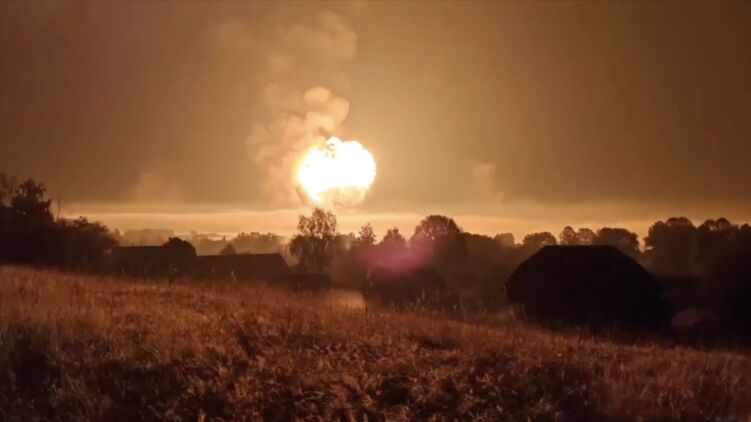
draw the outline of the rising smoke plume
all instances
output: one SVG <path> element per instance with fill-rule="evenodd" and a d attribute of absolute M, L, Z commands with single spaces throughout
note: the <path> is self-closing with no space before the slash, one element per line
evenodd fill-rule
<path fill-rule="evenodd" d="M 267 53 L 261 93 L 255 115 L 255 120 L 248 142 L 253 161 L 262 171 L 261 190 L 265 197 L 279 205 L 296 205 L 305 199 L 298 191 L 293 175 L 302 155 L 313 145 L 323 145 L 328 137 L 339 133 L 349 110 L 349 102 L 342 96 L 349 88 L 350 83 L 345 72 L 346 65 L 354 59 L 357 51 L 357 35 L 343 14 L 327 11 L 317 14 L 310 22 L 290 24 L 279 28 L 276 41 Z"/>

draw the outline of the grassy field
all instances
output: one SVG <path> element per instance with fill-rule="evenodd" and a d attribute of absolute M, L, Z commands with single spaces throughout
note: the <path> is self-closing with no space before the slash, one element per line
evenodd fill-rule
<path fill-rule="evenodd" d="M 0 266 L 0 420 L 433 420 L 748 420 L 751 410 L 751 356 L 736 352 L 702 351 L 649 341 L 627 344 L 575 333 L 556 333 L 523 325 L 507 315 L 494 316 L 486 323 L 467 323 L 420 314 L 378 311 L 361 307 L 347 308 L 321 297 L 295 296 L 263 287 L 131 281 Z"/>

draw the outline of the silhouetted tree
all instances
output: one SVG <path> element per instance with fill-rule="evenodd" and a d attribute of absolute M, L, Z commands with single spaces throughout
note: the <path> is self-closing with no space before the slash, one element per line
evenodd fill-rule
<path fill-rule="evenodd" d="M 46 190 L 43 184 L 29 179 L 18 185 L 11 177 L 0 174 L 0 261 L 6 261 L 55 265 L 78 269 L 94 269 L 101 265 L 106 254 L 116 243 L 105 227 L 98 223 L 92 223 L 83 218 L 74 220 L 62 219 L 55 220 L 50 209 L 52 201 L 46 197 Z"/>
<path fill-rule="evenodd" d="M 639 242 L 637 234 L 622 228 L 612 228 L 606 227 L 598 230 L 594 243 L 595 245 L 611 245 L 616 247 L 624 253 L 637 260 L 640 256 Z"/>
<path fill-rule="evenodd" d="M 85 218 L 81 217 L 75 220 L 59 219 L 57 222 L 52 250 L 51 263 L 64 266 L 70 268 L 90 270 L 100 270 L 104 268 L 105 260 L 108 252 L 118 244 L 106 227 L 97 222 L 90 222 Z"/>
<path fill-rule="evenodd" d="M 125 246 L 124 244 L 125 242 L 121 233 L 117 228 L 110 232 L 110 235 L 113 239 L 118 245 Z"/>
<path fill-rule="evenodd" d="M 10 205 L 10 201 L 14 193 L 17 184 L 14 178 L 10 176 L 0 172 L 0 207 L 6 207 Z"/>
<path fill-rule="evenodd" d="M 463 233 L 463 235 L 466 246 L 468 256 L 478 258 L 487 261 L 493 262 L 497 261 L 501 253 L 503 246 L 491 237 L 483 235 L 470 233 Z"/>
<path fill-rule="evenodd" d="M 646 255 L 648 265 L 653 272 L 664 274 L 679 275 L 693 274 L 698 245 L 697 229 L 688 218 L 678 217 L 656 222 L 651 226 L 645 239 Z"/>
<path fill-rule="evenodd" d="M 144 229 L 129 229 L 124 231 L 121 235 L 124 245 L 126 244 L 136 246 L 156 246 L 164 244 L 170 237 L 174 237 L 175 235 L 174 231 L 169 229 L 156 229 L 146 228 Z"/>
<path fill-rule="evenodd" d="M 357 242 L 357 237 L 354 233 L 350 232 L 345 234 L 341 233 L 337 233 L 335 236 L 334 245 L 333 249 L 335 253 L 342 253 L 352 248 Z"/>
<path fill-rule="evenodd" d="M 190 243 L 195 247 L 198 254 L 203 255 L 216 255 L 229 243 L 224 236 L 220 239 L 213 239 L 211 235 L 201 234 L 195 234 L 190 237 Z"/>
<path fill-rule="evenodd" d="M 559 244 L 562 245 L 574 246 L 579 245 L 591 245 L 596 244 L 597 236 L 590 228 L 582 228 L 575 230 L 570 226 L 566 226 L 559 235 Z"/>
<path fill-rule="evenodd" d="M 196 251 L 192 244 L 184 240 L 177 237 L 170 237 L 167 242 L 163 244 L 164 248 L 172 252 L 175 256 L 179 255 L 189 257 L 196 257 Z"/>
<path fill-rule="evenodd" d="M 232 243 L 227 243 L 227 244 L 219 253 L 219 255 L 236 255 L 237 253 Z"/>
<path fill-rule="evenodd" d="M 395 227 L 396 228 L 389 229 L 384 236 L 379 245 L 380 246 L 385 249 L 392 250 L 397 250 L 400 252 L 404 252 L 407 248 L 406 239 L 400 234 L 399 229 Z"/>
<path fill-rule="evenodd" d="M 559 235 L 559 245 L 565 245 L 570 246 L 579 245 L 579 239 L 575 230 L 570 226 L 566 226 Z"/>
<path fill-rule="evenodd" d="M 550 245 L 556 245 L 557 243 L 556 239 L 551 233 L 547 232 L 538 232 L 536 233 L 532 233 L 525 236 L 522 242 L 522 247 L 528 249 L 534 250 L 538 250 L 545 246 Z"/>
<path fill-rule="evenodd" d="M 196 256 L 196 250 L 191 243 L 176 237 L 170 237 L 167 242 L 163 245 L 165 252 L 166 266 L 167 264 L 170 277 L 183 274 L 189 272 Z"/>
<path fill-rule="evenodd" d="M 410 239 L 410 246 L 413 252 L 424 259 L 437 265 L 451 265 L 462 261 L 467 257 L 466 245 L 462 235 L 462 231 L 452 218 L 440 215 L 430 215 L 422 220 L 416 227 L 414 233 Z"/>
<path fill-rule="evenodd" d="M 18 262 L 36 262 L 41 263 L 48 262 L 52 253 L 51 249 L 54 238 L 54 220 L 50 210 L 51 200 L 45 198 L 46 188 L 41 184 L 30 179 L 12 188 L 6 211 L 2 242 L 3 242 L 2 252 L 6 259 Z M 8 195 L 7 191 L 4 195 Z"/>
<path fill-rule="evenodd" d="M 520 246 L 516 254 L 515 260 L 517 263 L 527 258 L 545 246 L 557 244 L 556 238 L 549 232 L 538 232 L 528 234 L 524 237 Z"/>
<path fill-rule="evenodd" d="M 375 258 L 373 257 L 376 247 L 376 236 L 370 224 L 368 223 L 362 226 L 354 240 L 353 240 L 349 251 L 352 259 L 356 260 L 358 266 L 365 272 L 369 263 Z"/>
<path fill-rule="evenodd" d="M 735 254 L 742 252 L 743 248 L 740 232 L 740 228 L 724 218 L 720 218 L 716 220 L 708 219 L 697 228 L 697 245 L 695 269 L 698 274 L 705 275 L 709 274 L 718 264 L 723 258 Z"/>
<path fill-rule="evenodd" d="M 350 234 L 343 236 L 337 236 L 336 246 L 333 259 L 330 266 L 329 271 L 333 279 L 338 280 L 339 284 L 345 284 L 351 287 L 360 287 L 365 280 L 368 269 L 377 259 L 377 255 L 378 249 L 376 245 L 376 236 L 370 224 L 366 223 L 359 231 L 357 236 Z"/>
<path fill-rule="evenodd" d="M 366 223 L 360 230 L 356 239 L 356 245 L 359 246 L 369 247 L 375 245 L 376 241 L 376 236 L 370 223 Z"/>
<path fill-rule="evenodd" d="M 270 233 L 263 234 L 255 232 L 250 233 L 241 233 L 231 240 L 233 246 L 238 253 L 277 253 L 282 251 L 284 240 L 282 236 L 277 235 Z"/>
<path fill-rule="evenodd" d="M 335 247 L 337 222 L 336 217 L 331 211 L 327 211 L 320 208 L 315 208 L 310 217 L 302 215 L 299 216 L 298 225 L 298 232 L 293 238 L 290 243 L 290 252 L 298 258 L 300 267 L 308 271 L 323 272 L 327 269 L 331 261 Z"/>
<path fill-rule="evenodd" d="M 327 272 L 333 281 L 338 285 L 350 288 L 360 288 L 365 279 L 368 265 L 364 260 L 367 253 L 362 253 L 372 248 L 372 246 L 365 246 L 359 247 L 359 241 L 357 236 L 353 233 L 337 234 L 334 239 L 332 251 L 332 258 L 327 268 Z"/>
<path fill-rule="evenodd" d="M 393 228 L 388 230 L 376 248 L 376 256 L 375 261 L 379 261 L 385 264 L 394 263 L 407 257 L 408 255 L 407 241 L 400 233 L 398 228 Z"/>
<path fill-rule="evenodd" d="M 597 237 L 594 231 L 588 228 L 580 228 L 577 232 L 577 237 L 579 245 L 591 245 L 595 244 Z"/>
<path fill-rule="evenodd" d="M 501 233 L 496 235 L 493 239 L 500 244 L 502 248 L 512 248 L 516 246 L 515 239 L 513 233 Z"/>

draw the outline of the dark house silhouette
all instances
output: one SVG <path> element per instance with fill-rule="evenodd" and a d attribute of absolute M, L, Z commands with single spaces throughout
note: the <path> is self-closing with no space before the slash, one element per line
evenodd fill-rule
<path fill-rule="evenodd" d="M 163 246 L 128 246 L 124 247 L 114 247 L 111 252 L 110 263 L 110 268 L 117 273 L 140 277 L 152 277 L 165 275 L 169 270 L 169 264 L 167 256 L 167 252 Z"/>
<path fill-rule="evenodd" d="M 113 248 L 110 258 L 110 268 L 117 273 L 139 277 L 168 277 L 185 275 L 203 279 L 215 279 L 230 278 L 238 280 L 279 280 L 290 275 L 290 269 L 279 253 L 259 254 L 217 255 L 196 256 L 179 253 L 165 246 L 128 246 Z"/>
<path fill-rule="evenodd" d="M 614 324 L 642 328 L 668 328 L 671 314 L 662 288 L 642 266 L 613 246 L 546 246 L 519 265 L 506 282 L 507 298 L 526 318 L 548 323 L 582 325 L 597 327 Z"/>
<path fill-rule="evenodd" d="M 210 279 L 225 278 L 247 281 L 278 280 L 290 275 L 290 269 L 280 254 L 275 253 L 267 254 L 210 255 L 196 256 L 193 267 L 193 275 L 198 278 Z"/>

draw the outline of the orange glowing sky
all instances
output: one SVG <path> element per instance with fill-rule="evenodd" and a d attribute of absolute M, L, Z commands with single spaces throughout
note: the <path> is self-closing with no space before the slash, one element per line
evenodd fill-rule
<path fill-rule="evenodd" d="M 345 232 L 369 220 L 380 231 L 393 224 L 408 232 L 424 214 L 450 214 L 467 230 L 489 233 L 547 230 L 557 233 L 563 225 L 585 226 L 624 225 L 641 232 L 654 220 L 683 214 L 697 220 L 723 215 L 736 221 L 751 221 L 751 168 L 748 164 L 751 117 L 751 4 L 743 2 L 389 2 L 161 2 L 121 3 L 1 2 L 0 12 L 0 171 L 44 181 L 66 215 L 84 214 L 119 228 L 162 227 L 213 232 L 262 231 L 290 232 L 307 205 L 296 175 L 304 153 L 332 136 L 359 141 L 375 159 L 376 179 L 358 203 L 338 213 Z"/>

